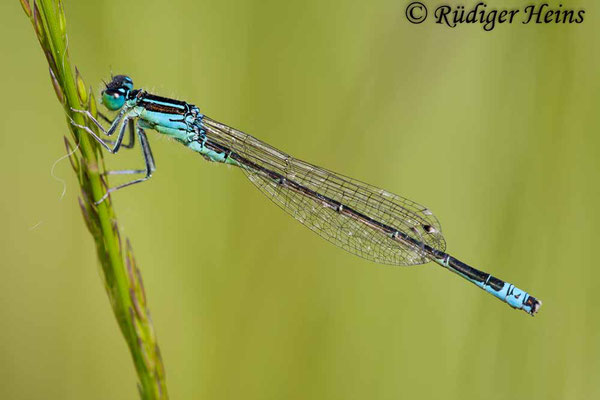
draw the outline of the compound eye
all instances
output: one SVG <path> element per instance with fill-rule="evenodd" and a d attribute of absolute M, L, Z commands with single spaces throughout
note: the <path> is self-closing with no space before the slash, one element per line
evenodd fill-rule
<path fill-rule="evenodd" d="M 120 109 L 124 104 L 125 100 L 125 96 L 117 90 L 105 90 L 102 94 L 102 102 L 106 108 L 112 111 Z"/>

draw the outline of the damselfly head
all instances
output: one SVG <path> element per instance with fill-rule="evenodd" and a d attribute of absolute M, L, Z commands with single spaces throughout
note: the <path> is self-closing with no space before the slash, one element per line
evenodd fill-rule
<path fill-rule="evenodd" d="M 131 78 L 125 75 L 115 75 L 112 79 L 106 86 L 105 90 L 102 91 L 102 103 L 110 110 L 118 110 L 124 105 L 128 92 L 133 89 L 133 82 Z"/>

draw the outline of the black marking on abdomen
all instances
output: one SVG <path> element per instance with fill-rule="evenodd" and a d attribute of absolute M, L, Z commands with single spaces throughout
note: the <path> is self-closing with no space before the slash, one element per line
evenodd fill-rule
<path fill-rule="evenodd" d="M 358 220 L 368 226 L 387 235 L 392 239 L 415 249 L 420 249 L 424 257 L 434 260 L 441 260 L 450 268 L 474 281 L 481 282 L 497 291 L 501 290 L 504 286 L 505 282 L 487 273 L 472 267 L 444 252 L 434 248 L 391 226 L 376 220 L 342 203 L 315 191 L 287 178 L 281 174 L 264 167 L 248 159 L 226 147 L 207 139 L 203 144 L 208 148 L 219 153 L 225 153 L 239 164 L 264 174 L 277 184 L 286 186 L 313 199 L 338 212 Z M 530 296 L 525 304 L 533 308 L 539 308 L 539 303 L 534 297 Z M 435 232 L 435 228 L 429 225 L 420 225 L 427 232 L 431 231 Z M 419 233 L 415 227 L 409 227 L 417 236 Z M 425 215 L 432 215 L 429 210 Z"/>

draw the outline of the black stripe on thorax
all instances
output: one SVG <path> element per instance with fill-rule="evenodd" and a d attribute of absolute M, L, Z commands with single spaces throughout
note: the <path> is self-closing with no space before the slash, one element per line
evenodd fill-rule
<path fill-rule="evenodd" d="M 137 103 L 149 111 L 170 114 L 185 115 L 189 114 L 192 106 L 184 101 L 176 100 L 147 93 L 143 93 Z"/>

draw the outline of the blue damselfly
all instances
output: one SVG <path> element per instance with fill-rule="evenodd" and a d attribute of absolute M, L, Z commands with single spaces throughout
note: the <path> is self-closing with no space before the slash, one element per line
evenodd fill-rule
<path fill-rule="evenodd" d="M 84 114 L 106 136 L 117 134 L 115 142 L 104 140 L 88 127 L 71 122 L 90 134 L 109 152 L 116 153 L 123 147 L 132 147 L 137 134 L 145 161 L 145 170 L 112 171 L 121 174 L 144 174 L 143 177 L 109 189 L 103 197 L 96 201 L 101 204 L 111 192 L 149 179 L 156 168 L 148 140 L 144 129 L 151 129 L 173 138 L 209 160 L 239 167 L 254 184 L 275 203 L 320 236 L 349 252 L 377 263 L 408 266 L 422 264 L 432 261 L 459 275 L 517 309 L 522 309 L 533 316 L 543 304 L 539 300 L 513 285 L 472 267 L 445 253 L 446 244 L 437 218 L 425 207 L 397 195 L 294 158 L 283 152 L 249 135 L 218 122 L 200 113 L 199 108 L 186 102 L 157 96 L 133 87 L 132 79 L 124 75 L 116 75 L 102 92 L 102 102 L 110 111 L 119 111 L 114 120 L 101 116 L 112 124 L 107 130 L 88 110 L 72 110 Z M 122 141 L 129 126 L 129 143 L 125 146 Z"/>

